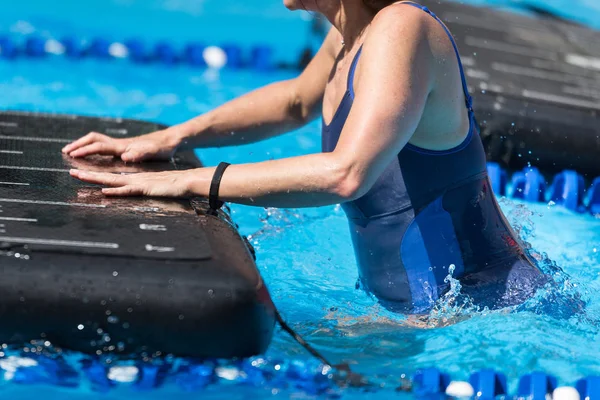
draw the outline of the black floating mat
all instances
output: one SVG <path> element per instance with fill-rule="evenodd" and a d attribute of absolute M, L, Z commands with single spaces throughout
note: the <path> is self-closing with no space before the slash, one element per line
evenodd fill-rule
<path fill-rule="evenodd" d="M 483 136 L 489 159 L 499 161 L 512 168 L 520 168 L 530 163 L 551 172 L 566 168 L 575 169 L 589 176 L 600 175 L 600 165 L 596 160 L 600 150 L 600 126 L 598 118 L 600 111 L 600 32 L 559 20 L 542 17 L 531 17 L 484 7 L 465 6 L 456 2 L 423 0 L 449 27 L 456 38 L 465 68 L 470 89 L 475 101 L 476 115 L 483 128 Z"/>
<path fill-rule="evenodd" d="M 126 164 L 111 157 L 92 157 L 76 160 L 62 155 L 60 151 L 65 144 L 93 130 L 117 137 L 137 135 L 164 128 L 155 124 L 136 121 L 30 114 L 0 113 L 0 343 L 19 346 L 32 339 L 43 338 L 55 346 L 89 354 L 112 353 L 125 356 L 157 353 L 204 358 L 246 357 L 264 352 L 271 341 L 275 320 L 275 310 L 257 269 L 248 244 L 239 234 L 225 212 L 207 213 L 206 199 L 180 200 L 144 198 L 106 198 L 97 187 L 69 177 L 68 170 L 73 167 L 121 173 L 182 169 L 202 166 L 192 153 L 179 154 L 170 162 Z"/>
<path fill-rule="evenodd" d="M 65 144 L 87 133 L 91 128 L 118 137 L 137 135 L 159 129 L 159 125 L 134 121 L 126 121 L 57 116 L 34 116 L 5 113 L 0 115 L 0 242 L 16 245 L 25 244 L 34 251 L 51 251 L 120 257 L 178 260 L 200 260 L 210 258 L 211 252 L 205 233 L 199 226 L 195 214 L 188 201 L 135 198 L 108 198 L 103 196 L 96 185 L 87 184 L 71 178 L 68 173 L 70 168 L 122 173 L 173 170 L 180 166 L 172 162 L 159 162 L 127 165 L 115 158 L 97 156 L 84 159 L 73 159 L 59 152 Z M 199 166 L 198 161 L 189 154 L 180 156 L 183 166 Z"/>

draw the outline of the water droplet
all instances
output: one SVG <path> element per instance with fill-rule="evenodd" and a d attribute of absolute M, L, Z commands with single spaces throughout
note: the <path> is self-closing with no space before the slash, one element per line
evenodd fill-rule
<path fill-rule="evenodd" d="M 112 274 L 114 277 L 118 276 L 118 271 L 113 271 Z"/>
<path fill-rule="evenodd" d="M 118 323 L 119 321 L 118 317 L 116 316 L 109 316 L 107 319 L 108 322 L 111 323 Z"/>

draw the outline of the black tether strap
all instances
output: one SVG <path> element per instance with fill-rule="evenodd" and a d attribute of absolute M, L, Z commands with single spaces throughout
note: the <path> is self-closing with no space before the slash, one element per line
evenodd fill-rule
<path fill-rule="evenodd" d="M 348 364 L 340 364 L 334 365 L 331 363 L 321 354 L 309 344 L 285 322 L 277 310 L 275 310 L 275 316 L 276 320 L 284 331 L 285 331 L 299 344 L 313 356 L 324 364 L 334 369 L 343 374 L 343 376 L 337 376 L 335 380 L 339 383 L 353 387 L 363 387 L 368 385 L 368 383 L 362 375 L 352 372 Z"/>
<path fill-rule="evenodd" d="M 219 200 L 219 191 L 221 180 L 226 169 L 230 164 L 225 162 L 221 162 L 216 168 L 211 183 L 209 193 L 209 207 L 214 214 L 218 210 L 223 206 L 224 202 Z"/>
<path fill-rule="evenodd" d="M 275 310 L 275 316 L 276 320 L 284 331 L 291 335 L 293 339 L 303 347 L 313 356 L 324 364 L 329 366 L 345 374 L 345 376 L 336 378 L 338 382 L 342 381 L 344 383 L 351 386 L 363 386 L 367 383 L 361 375 L 353 373 L 347 364 L 334 365 L 331 363 L 315 349 L 310 345 L 285 322 L 277 310 Z M 209 194 L 209 203 L 210 211 L 215 214 L 223 206 L 224 202 L 219 200 L 219 189 L 221 180 L 224 172 L 230 164 L 222 161 L 217 167 L 215 171 L 211 182 Z"/>

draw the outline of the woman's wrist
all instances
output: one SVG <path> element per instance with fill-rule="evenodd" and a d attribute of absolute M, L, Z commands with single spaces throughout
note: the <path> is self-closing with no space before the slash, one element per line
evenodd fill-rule
<path fill-rule="evenodd" d="M 174 130 L 174 135 L 177 139 L 179 146 L 185 149 L 198 147 L 199 143 L 198 137 L 205 131 L 208 129 L 208 124 L 207 126 L 205 115 L 200 116 L 179 124 L 169 128 Z"/>
<path fill-rule="evenodd" d="M 208 197 L 209 195 L 211 179 L 215 169 L 213 168 L 199 168 L 195 169 L 192 169 L 181 172 L 184 174 L 184 186 L 189 196 L 193 196 Z"/>

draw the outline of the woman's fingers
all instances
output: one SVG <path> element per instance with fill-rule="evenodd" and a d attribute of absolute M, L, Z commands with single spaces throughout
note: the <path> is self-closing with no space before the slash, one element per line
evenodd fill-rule
<path fill-rule="evenodd" d="M 107 196 L 140 196 L 144 194 L 142 188 L 138 186 L 130 185 L 123 186 L 114 188 L 103 188 L 102 193 Z"/>
<path fill-rule="evenodd" d="M 61 151 L 66 154 L 68 154 L 77 149 L 90 144 L 96 142 L 103 140 L 106 136 L 96 132 L 92 132 L 79 139 L 65 146 Z"/>
<path fill-rule="evenodd" d="M 117 139 L 95 132 L 91 132 L 85 136 L 65 146 L 61 151 L 75 158 L 80 157 L 84 157 L 95 154 L 106 155 L 111 155 L 119 157 L 126 162 L 140 162 L 151 158 L 166 159 L 170 159 L 169 152 L 161 150 L 161 146 L 151 134 L 142 137 L 126 139 Z"/>
<path fill-rule="evenodd" d="M 71 176 L 86 182 L 96 184 L 110 186 L 123 186 L 128 184 L 131 178 L 127 175 L 123 175 L 108 173 L 103 173 L 84 171 L 73 169 L 69 171 Z"/>
<path fill-rule="evenodd" d="M 147 151 L 139 150 L 140 149 L 127 148 L 121 155 L 121 159 L 125 162 L 140 162 L 145 160 L 148 156 Z"/>
<path fill-rule="evenodd" d="M 110 188 L 103 188 L 102 193 L 108 196 L 146 196 L 169 197 L 184 197 L 189 195 L 188 175 L 190 171 L 169 171 L 131 174 L 125 175 L 84 171 L 82 170 L 72 169 L 70 172 L 71 176 L 85 182 L 106 186 Z"/>
<path fill-rule="evenodd" d="M 76 158 L 81 157 L 85 157 L 89 155 L 97 154 L 104 155 L 119 155 L 120 153 L 117 147 L 114 143 L 96 142 L 95 143 L 89 144 L 72 151 L 68 154 L 72 157 Z"/>

